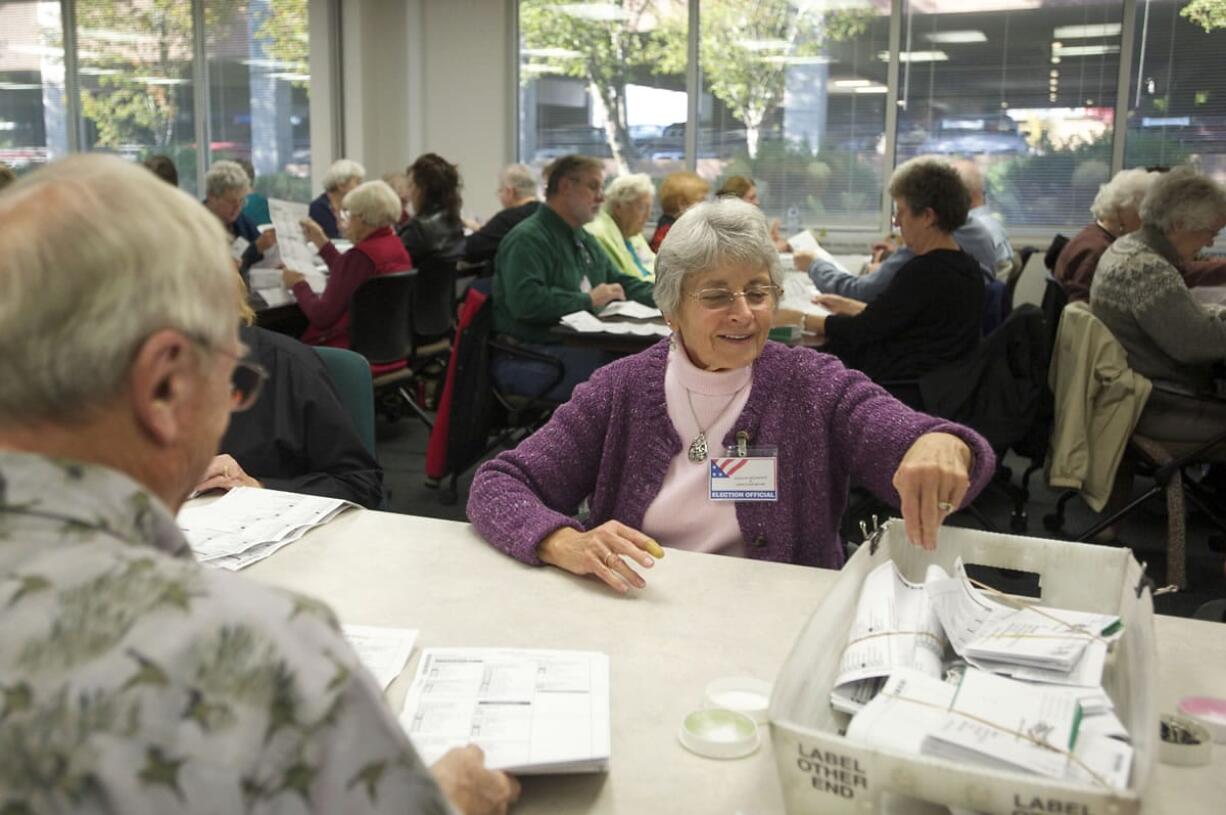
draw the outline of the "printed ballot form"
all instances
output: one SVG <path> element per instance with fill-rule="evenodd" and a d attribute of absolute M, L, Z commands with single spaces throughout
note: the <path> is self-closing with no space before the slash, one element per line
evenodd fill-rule
<path fill-rule="evenodd" d="M 384 627 L 344 624 L 342 628 L 344 636 L 357 655 L 361 663 L 375 678 L 384 691 L 394 681 L 404 668 L 411 654 L 418 635 L 418 630 Z"/>
<path fill-rule="evenodd" d="M 591 652 L 510 649 L 434 648 L 423 651 L 400 721 L 427 766 L 451 749 L 475 742 L 484 750 L 487 767 L 522 774 L 550 774 L 606 771 L 610 755 L 609 661 L 606 654 Z"/>

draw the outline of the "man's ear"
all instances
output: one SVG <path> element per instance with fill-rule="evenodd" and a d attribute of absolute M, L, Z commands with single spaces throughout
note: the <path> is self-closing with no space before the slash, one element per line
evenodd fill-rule
<path fill-rule="evenodd" d="M 178 441 L 183 435 L 192 412 L 189 408 L 197 388 L 199 372 L 199 359 L 191 341 L 180 333 L 172 330 L 161 330 L 149 336 L 139 347 L 132 364 L 129 377 L 130 393 L 134 414 L 144 433 L 158 446 L 168 446 Z"/>

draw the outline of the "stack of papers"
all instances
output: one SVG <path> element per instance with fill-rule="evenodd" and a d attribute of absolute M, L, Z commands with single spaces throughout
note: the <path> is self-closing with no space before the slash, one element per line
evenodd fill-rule
<path fill-rule="evenodd" d="M 353 625 L 342 625 L 343 634 L 356 653 L 361 663 L 377 680 L 381 688 L 385 690 L 403 670 L 412 652 L 418 633 L 417 629 L 406 629 Z"/>
<path fill-rule="evenodd" d="M 609 303 L 601 310 L 599 316 L 600 320 L 618 319 L 616 318 L 635 320 L 662 320 L 663 316 L 661 311 L 657 308 L 647 306 L 635 301 L 614 301 Z"/>
<path fill-rule="evenodd" d="M 308 531 L 330 521 L 345 510 L 358 505 L 345 500 L 240 486 L 216 501 L 205 505 L 186 504 L 178 513 L 177 522 L 199 561 L 228 570 L 238 570 L 266 558 L 284 546 L 299 539 Z"/>
<path fill-rule="evenodd" d="M 1119 616 L 1006 603 L 975 588 L 967 577 L 963 564 L 958 560 L 954 577 L 928 580 L 925 585 L 933 607 L 954 650 L 972 665 L 1019 679 L 1087 687 L 1099 687 L 1109 645 L 1123 635 Z"/>
<path fill-rule="evenodd" d="M 1083 712 L 1077 699 L 1058 688 L 1021 682 L 970 668 L 957 686 L 905 668 L 894 673 L 874 700 L 852 719 L 847 737 L 873 747 L 907 753 L 918 753 L 961 763 L 1023 772 L 1122 789 L 1127 787 L 1133 749 L 1126 743 L 1093 733 L 1079 734 Z"/>
<path fill-rule="evenodd" d="M 606 771 L 610 755 L 609 664 L 607 655 L 589 652 L 503 649 L 436 648 L 423 651 L 400 721 L 426 765 L 434 764 L 447 750 L 474 742 L 484 750 L 486 766 L 519 774 L 546 774 Z"/>
<path fill-rule="evenodd" d="M 667 337 L 671 332 L 663 322 L 650 322 L 623 320 L 603 320 L 586 311 L 577 311 L 563 316 L 560 321 L 564 325 L 579 333 L 592 334 L 609 334 L 651 337 Z"/>
<path fill-rule="evenodd" d="M 886 679 L 899 668 L 909 668 L 939 680 L 942 674 L 942 659 L 947 642 L 923 584 L 913 584 L 904 579 L 890 560 L 875 569 L 865 578 L 831 697 L 831 704 L 837 710 L 847 713 L 856 713 L 875 696 Z"/>

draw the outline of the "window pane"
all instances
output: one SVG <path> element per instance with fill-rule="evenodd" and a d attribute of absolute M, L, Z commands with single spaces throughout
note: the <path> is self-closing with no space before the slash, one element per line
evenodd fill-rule
<path fill-rule="evenodd" d="M 0 0 L 0 159 L 20 174 L 51 159 L 66 155 L 68 148 L 65 108 L 61 15 L 58 2 L 15 2 Z"/>
<path fill-rule="evenodd" d="M 205 3 L 210 105 L 210 160 L 241 159 L 252 161 L 256 175 L 255 190 L 268 196 L 305 202 L 310 200 L 309 73 L 308 65 L 309 41 L 307 0 L 209 0 Z"/>
<path fill-rule="evenodd" d="M 169 155 L 177 166 L 181 188 L 196 193 L 196 166 L 192 74 L 192 22 L 191 3 L 178 0 L 82 0 L 76 3 L 76 15 L 81 108 L 85 126 L 85 149 L 113 152 L 138 161 L 157 153 Z"/>
<path fill-rule="evenodd" d="M 1125 166 L 1170 166 L 1196 158 L 1204 171 L 1226 182 L 1226 72 L 1222 71 L 1226 54 L 1226 4 L 1182 0 L 1139 0 L 1136 9 L 1136 47 L 1132 64 Z"/>
<path fill-rule="evenodd" d="M 738 0 L 703 0 L 700 8 L 701 124 L 698 141 L 698 171 L 717 183 L 734 174 L 754 178 L 764 210 L 783 221 L 786 232 L 810 225 L 855 225 L 875 228 L 879 221 L 887 64 L 876 55 L 888 49 L 889 11 L 868 2 L 815 3 L 808 0 L 768 0 L 751 4 Z"/>
<path fill-rule="evenodd" d="M 646 172 L 656 178 L 683 168 L 687 105 L 685 82 L 687 15 L 685 0 L 622 0 L 618 2 L 564 2 L 560 0 L 521 0 L 519 8 L 520 90 L 519 157 L 538 170 L 561 154 L 578 153 L 604 158 L 608 173 Z"/>
<path fill-rule="evenodd" d="M 974 157 L 987 177 L 989 205 L 1003 218 L 1008 228 L 1083 224 L 1098 186 L 1109 177 L 1113 120 L 1119 64 L 1122 3 L 1117 0 L 909 0 L 904 18 L 901 49 L 898 161 L 922 154 Z"/>

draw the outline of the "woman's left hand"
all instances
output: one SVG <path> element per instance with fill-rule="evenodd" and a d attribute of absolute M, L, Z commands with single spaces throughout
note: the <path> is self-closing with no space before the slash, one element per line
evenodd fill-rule
<path fill-rule="evenodd" d="M 259 488 L 263 486 L 259 481 L 247 474 L 233 457 L 227 454 L 220 454 L 213 459 L 195 488 L 194 493 L 202 493 L 215 489 L 229 490 L 236 487 L 245 486 Z"/>
<path fill-rule="evenodd" d="M 938 529 L 945 518 L 959 508 L 969 488 L 973 457 L 970 448 L 960 439 L 950 434 L 934 432 L 919 437 L 904 456 L 892 482 L 900 497 L 900 505 L 908 541 L 927 550 L 936 550 Z"/>
<path fill-rule="evenodd" d="M 305 278 L 303 274 L 297 271 L 287 268 L 282 268 L 282 278 L 284 287 L 289 291 L 299 282 L 303 281 Z"/>

